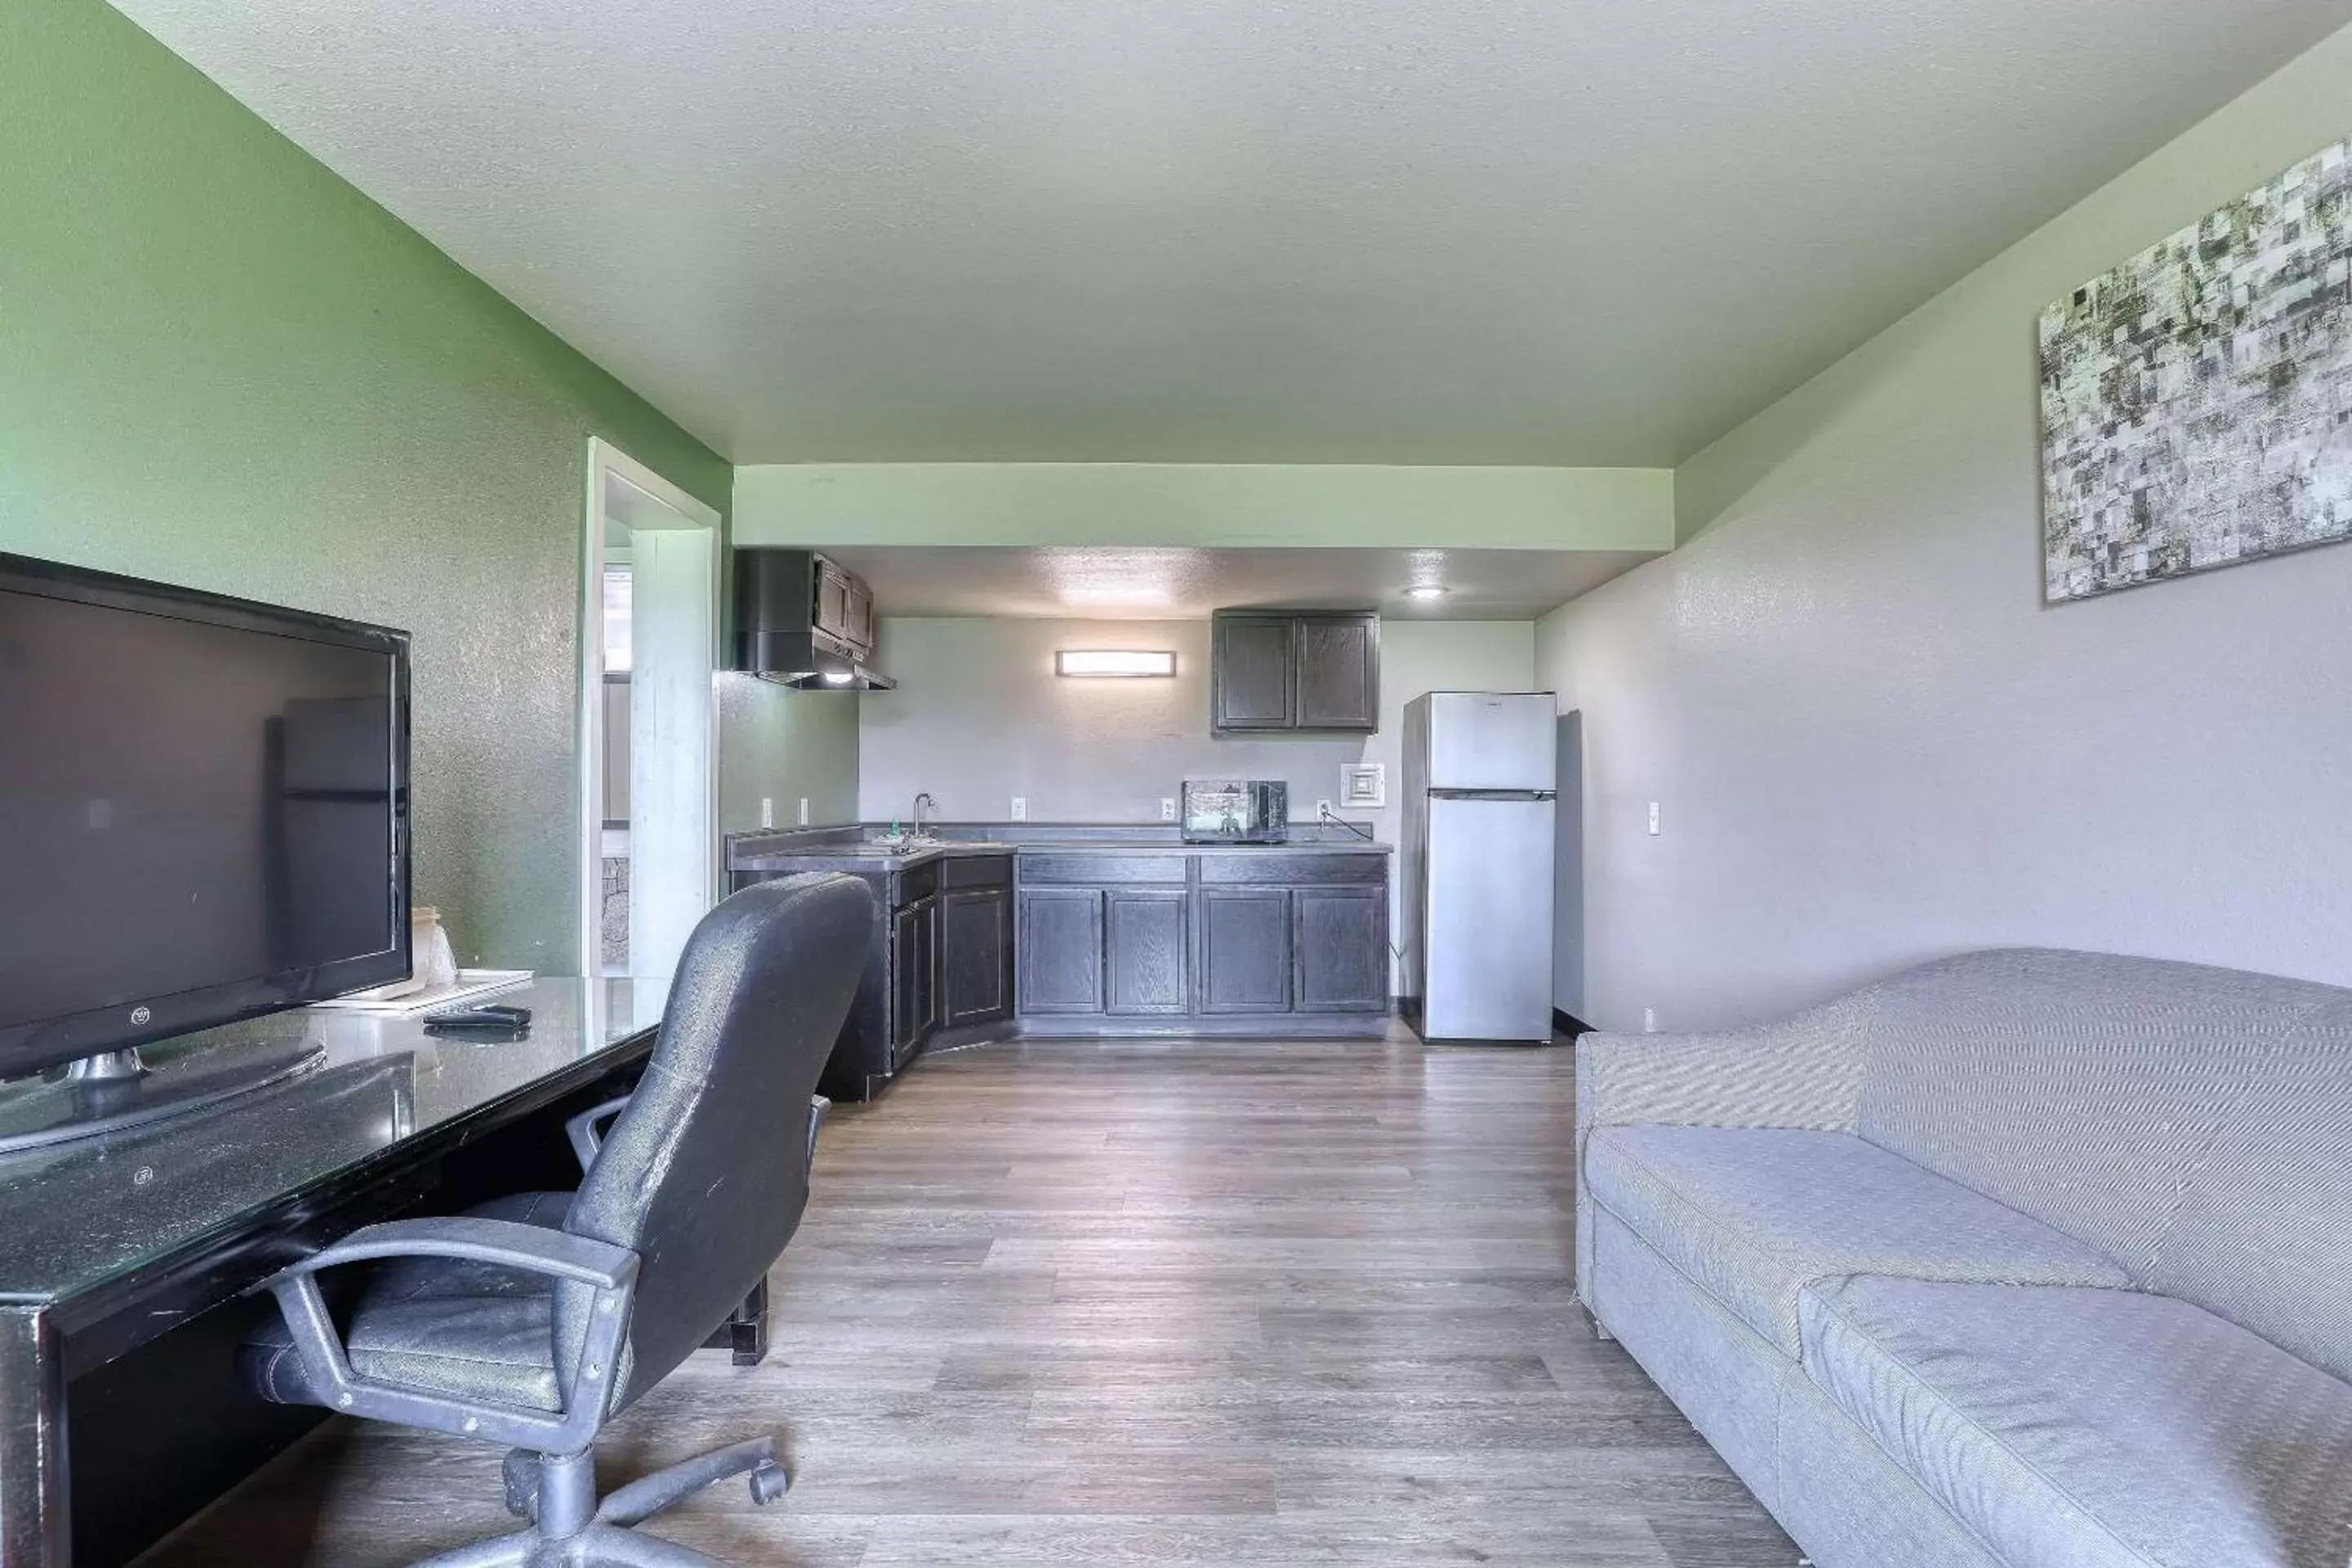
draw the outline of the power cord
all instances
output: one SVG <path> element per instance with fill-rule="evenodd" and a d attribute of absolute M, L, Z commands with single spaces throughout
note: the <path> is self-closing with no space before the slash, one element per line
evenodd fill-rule
<path fill-rule="evenodd" d="M 1327 804 L 1318 804 L 1318 825 L 1335 825 L 1345 828 L 1366 842 L 1375 842 L 1375 836 L 1370 829 L 1338 816 Z"/>

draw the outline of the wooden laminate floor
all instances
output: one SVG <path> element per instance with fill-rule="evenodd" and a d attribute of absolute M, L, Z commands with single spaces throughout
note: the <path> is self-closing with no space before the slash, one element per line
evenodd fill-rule
<path fill-rule="evenodd" d="M 1064 1564 L 1588 1564 L 1621 1568 L 1751 1568 L 1795 1563 L 1795 1548 L 1620 1348 L 1596 1341 L 1572 1297 L 1572 1058 L 1569 1049 L 1429 1051 L 1402 1038 L 1382 1042 L 1025 1043 L 948 1053 L 922 1064 L 880 1105 L 842 1110 L 825 1132 L 809 1214 L 776 1274 L 776 1348 L 756 1371 L 701 1354 L 619 1420 L 599 1448 L 606 1485 L 716 1443 L 772 1429 L 790 1448 L 796 1487 L 768 1510 L 730 1483 L 656 1521 L 656 1531 L 740 1565 Z M 494 1447 L 335 1421 L 145 1558 L 142 1568 L 385 1567 L 507 1529 Z"/>

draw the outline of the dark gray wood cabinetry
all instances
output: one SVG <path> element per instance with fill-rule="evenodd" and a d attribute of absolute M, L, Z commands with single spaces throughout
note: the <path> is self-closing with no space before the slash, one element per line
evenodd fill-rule
<path fill-rule="evenodd" d="M 958 1029 L 1011 1016 L 1013 1007 L 1013 956 L 1014 949 L 1010 888 L 980 888 L 947 891 L 940 896 L 940 1026 Z"/>
<path fill-rule="evenodd" d="M 891 1064 L 894 1070 L 915 1053 L 937 1026 L 939 905 L 935 895 L 893 911 L 890 963 L 892 972 Z"/>
<path fill-rule="evenodd" d="M 1197 954 L 1201 1012 L 1212 1015 L 1284 1013 L 1290 1010 L 1292 976 L 1290 892 L 1284 889 L 1203 887 L 1199 895 Z"/>
<path fill-rule="evenodd" d="M 1145 1029 L 1160 1032 L 1371 1033 L 1383 1026 L 1388 1009 L 1387 862 L 1378 854 L 1194 849 L 1182 853 L 1038 851 L 1020 858 L 1017 1009 L 1026 1029 L 1087 1033 Z"/>
<path fill-rule="evenodd" d="M 1212 722 L 1217 732 L 1316 731 L 1322 732 L 1373 732 L 1379 721 L 1379 621 L 1373 614 L 1259 611 L 1219 612 L 1212 626 Z"/>
<path fill-rule="evenodd" d="M 1106 1011 L 1112 1015 L 1181 1015 L 1192 1011 L 1188 924 L 1189 894 L 1184 890 L 1119 889 L 1105 893 Z"/>
<path fill-rule="evenodd" d="M 1388 1007 L 1390 970 L 1385 889 L 1333 886 L 1296 889 L 1290 893 L 1294 1009 L 1303 1013 L 1350 1013 Z"/>
<path fill-rule="evenodd" d="M 1287 730 L 1296 727 L 1297 664 L 1296 626 L 1291 617 L 1230 615 L 1217 616 L 1213 623 L 1212 671 L 1213 727 L 1220 731 Z"/>
<path fill-rule="evenodd" d="M 1019 893 L 1016 944 L 1017 1006 L 1024 1015 L 1100 1014 L 1104 1001 L 1104 894 L 1099 889 L 1025 887 Z"/>

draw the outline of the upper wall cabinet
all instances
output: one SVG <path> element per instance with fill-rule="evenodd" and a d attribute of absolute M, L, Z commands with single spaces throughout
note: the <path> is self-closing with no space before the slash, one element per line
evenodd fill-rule
<path fill-rule="evenodd" d="M 1297 731 L 1371 733 L 1377 730 L 1379 711 L 1379 620 L 1373 613 L 1224 611 L 1213 618 L 1212 653 L 1212 721 L 1214 732 L 1237 734 Z"/>

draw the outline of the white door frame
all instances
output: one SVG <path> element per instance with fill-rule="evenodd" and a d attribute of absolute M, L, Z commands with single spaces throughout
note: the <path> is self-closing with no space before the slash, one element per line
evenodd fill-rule
<path fill-rule="evenodd" d="M 718 803 L 719 717 L 716 674 L 721 668 L 723 542 L 720 513 L 601 438 L 591 437 L 588 447 L 579 630 L 581 662 L 577 728 L 579 756 L 579 973 L 592 978 L 602 972 L 602 942 L 604 708 L 604 586 L 608 533 L 615 516 L 614 500 L 633 489 L 682 517 L 691 527 L 710 530 L 710 712 L 708 754 L 700 760 L 708 795 L 709 847 L 706 858 L 703 907 L 717 903 L 721 889 Z"/>

